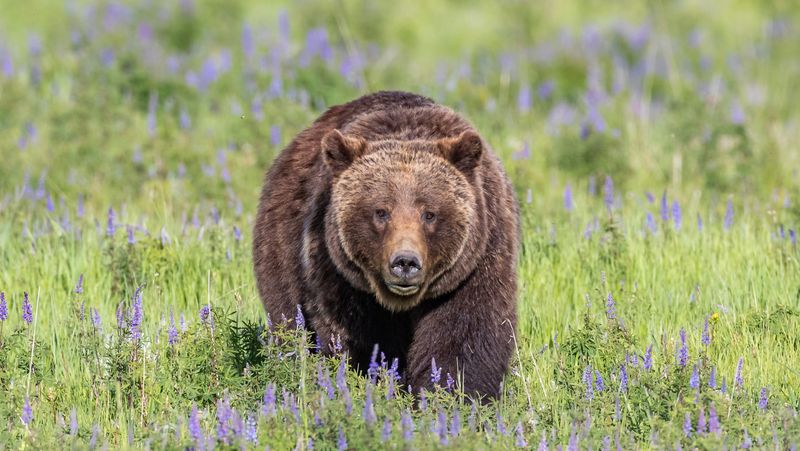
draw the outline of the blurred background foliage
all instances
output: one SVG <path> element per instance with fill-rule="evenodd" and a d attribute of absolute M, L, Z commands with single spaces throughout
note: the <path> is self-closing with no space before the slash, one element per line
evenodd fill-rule
<path fill-rule="evenodd" d="M 253 207 L 263 171 L 277 151 L 326 107 L 379 89 L 401 89 L 424 93 L 459 110 L 476 123 L 501 155 L 522 161 L 508 168 L 521 190 L 548 191 L 554 181 L 611 175 L 619 187 L 636 188 L 656 183 L 687 192 L 768 194 L 791 185 L 798 163 L 797 92 L 792 87 L 800 72 L 798 58 L 797 9 L 792 1 L 728 1 L 570 2 L 390 2 L 360 1 L 232 2 L 224 1 L 131 3 L 33 0 L 26 2 L 4 2 L 0 21 L 0 54 L 13 67 L 0 82 L 0 145 L 7 162 L 0 169 L 0 187 L 7 191 L 47 169 L 46 184 L 62 194 L 89 193 L 89 203 L 98 207 L 143 195 L 178 172 L 192 178 L 205 177 L 208 183 L 187 185 L 176 194 L 191 202 L 224 191 L 226 183 L 203 175 L 203 167 L 212 166 L 220 153 L 240 162 L 230 184 L 248 208 Z M 108 190 L 121 177 L 127 182 Z"/>

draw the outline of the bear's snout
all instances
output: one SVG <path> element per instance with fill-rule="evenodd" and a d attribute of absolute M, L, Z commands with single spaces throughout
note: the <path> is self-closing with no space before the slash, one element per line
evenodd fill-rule
<path fill-rule="evenodd" d="M 415 277 L 422 268 L 419 255 L 415 252 L 411 251 L 401 251 L 396 253 L 391 257 L 390 269 L 391 274 L 404 279 L 411 279 Z"/>
<path fill-rule="evenodd" d="M 385 281 L 389 290 L 396 294 L 405 296 L 418 293 L 423 276 L 422 258 L 418 252 L 411 250 L 401 250 L 393 253 L 389 260 L 389 277 Z"/>

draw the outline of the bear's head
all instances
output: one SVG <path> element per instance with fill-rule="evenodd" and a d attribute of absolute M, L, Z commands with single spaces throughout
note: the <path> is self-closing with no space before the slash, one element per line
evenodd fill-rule
<path fill-rule="evenodd" d="M 339 271 L 356 287 L 374 294 L 378 302 L 391 311 L 409 310 L 425 299 L 437 296 L 454 288 L 465 276 L 452 275 L 455 266 L 463 274 L 466 261 L 476 261 L 471 254 L 475 253 L 476 230 L 480 230 L 479 195 L 476 191 L 479 165 L 485 151 L 480 135 L 470 129 L 453 138 L 411 141 L 397 140 L 368 141 L 333 130 L 322 139 L 323 160 L 333 179 L 330 204 L 326 217 L 326 244 Z"/>

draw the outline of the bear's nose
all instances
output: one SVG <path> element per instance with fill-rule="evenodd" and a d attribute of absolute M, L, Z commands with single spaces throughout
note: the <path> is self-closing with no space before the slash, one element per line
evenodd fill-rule
<path fill-rule="evenodd" d="M 422 268 L 419 255 L 412 251 L 399 251 L 393 255 L 390 261 L 390 267 L 391 273 L 395 276 L 407 279 L 413 278 Z"/>

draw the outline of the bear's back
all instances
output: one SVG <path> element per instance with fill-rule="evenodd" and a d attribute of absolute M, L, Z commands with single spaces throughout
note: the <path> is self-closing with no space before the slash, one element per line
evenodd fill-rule
<path fill-rule="evenodd" d="M 420 95 L 399 91 L 381 91 L 358 98 L 350 102 L 332 107 L 316 120 L 314 124 L 323 124 L 327 127 L 337 128 L 341 129 L 361 116 L 366 114 L 389 110 L 398 110 L 416 108 L 436 105 L 432 99 Z"/>
<path fill-rule="evenodd" d="M 326 131 L 335 128 L 345 134 L 362 138 L 368 141 L 393 140 L 433 140 L 457 136 L 462 132 L 473 128 L 467 121 L 449 108 L 437 104 L 430 98 L 410 93 L 395 91 L 381 91 L 329 109 L 316 121 L 312 129 L 322 129 Z"/>

